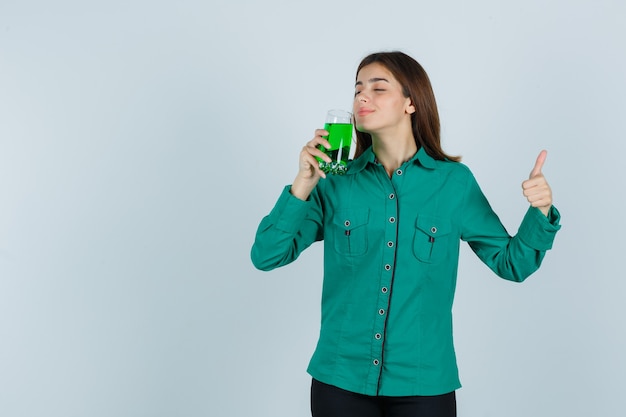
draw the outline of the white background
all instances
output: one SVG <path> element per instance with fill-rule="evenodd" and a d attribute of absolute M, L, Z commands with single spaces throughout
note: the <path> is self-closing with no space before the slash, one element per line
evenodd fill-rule
<path fill-rule="evenodd" d="M 541 148 L 550 151 L 543 171 L 552 185 L 563 226 L 541 269 L 521 286 L 498 279 L 463 245 L 455 309 L 455 339 L 463 387 L 457 392 L 460 417 L 597 416 L 621 414 L 626 368 L 624 241 L 624 177 L 626 90 L 626 6 L 619 0 L 433 1 L 212 1 L 0 1 L 0 415 L 4 417 L 307 416 L 310 377 L 304 372 L 318 336 L 322 245 L 311 246 L 294 264 L 269 273 L 255 271 L 248 258 L 257 224 L 296 173 L 298 153 L 331 108 L 350 108 L 356 67 L 365 54 L 380 50 L 402 50 L 421 62 L 431 77 L 441 115 L 444 150 L 462 155 L 510 232 L 514 234 L 527 207 L 520 188 Z"/>

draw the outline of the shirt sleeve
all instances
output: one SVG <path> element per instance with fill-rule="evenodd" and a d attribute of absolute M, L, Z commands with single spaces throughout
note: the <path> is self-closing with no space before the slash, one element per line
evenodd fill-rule
<path fill-rule="evenodd" d="M 467 241 L 471 248 L 484 263 L 499 276 L 508 280 L 519 282 L 524 280 L 539 268 L 547 250 L 551 248 L 556 234 L 560 227 L 560 215 L 556 207 L 552 207 L 547 217 L 537 208 L 529 207 L 515 236 L 510 236 L 491 207 L 478 185 L 474 177 L 470 176 L 465 198 L 464 211 L 462 218 L 462 240 Z"/>
<path fill-rule="evenodd" d="M 258 269 L 268 271 L 293 262 L 299 255 L 303 251 L 313 243 L 323 239 L 323 218 L 318 189 L 314 190 L 307 201 L 300 200 L 290 193 L 290 186 L 285 186 L 279 198 L 271 212 L 263 218 L 257 230 L 254 243 L 251 250 L 251 259 L 254 266 Z"/>

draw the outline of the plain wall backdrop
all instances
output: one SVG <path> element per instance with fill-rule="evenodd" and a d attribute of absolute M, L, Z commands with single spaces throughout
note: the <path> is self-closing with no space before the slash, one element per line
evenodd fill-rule
<path fill-rule="evenodd" d="M 544 169 L 564 225 L 540 270 L 521 285 L 498 279 L 463 245 L 455 306 L 455 341 L 463 387 L 457 392 L 460 417 L 597 416 L 621 414 L 626 368 L 624 237 L 626 233 L 623 160 L 626 135 L 626 4 L 617 0 L 493 1 L 233 1 L 0 1 L 0 415 L 4 417 L 307 416 L 310 379 L 305 370 L 319 334 L 322 246 L 316 243 L 293 264 L 267 274 L 253 269 L 248 256 L 258 223 L 296 173 L 299 150 L 321 125 L 328 108 L 351 108 L 356 66 L 366 54 L 380 50 L 401 50 L 415 57 L 430 75 L 439 105 L 445 151 L 463 156 L 510 233 L 515 233 L 526 208 L 519 184 L 526 179 L 541 148 L 549 151 Z"/>

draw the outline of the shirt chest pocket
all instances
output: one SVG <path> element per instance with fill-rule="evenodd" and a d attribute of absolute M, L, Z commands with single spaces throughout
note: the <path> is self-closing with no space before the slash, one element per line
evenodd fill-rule
<path fill-rule="evenodd" d="M 427 263 L 439 263 L 446 258 L 451 242 L 451 225 L 449 220 L 445 220 L 437 217 L 429 216 L 418 216 L 416 223 L 415 234 L 413 246 L 414 254 L 420 261 Z"/>
<path fill-rule="evenodd" d="M 334 246 L 336 251 L 341 254 L 349 256 L 358 256 L 366 253 L 368 246 L 367 225 L 369 218 L 369 209 L 351 209 L 337 211 L 333 219 L 333 230 Z"/>

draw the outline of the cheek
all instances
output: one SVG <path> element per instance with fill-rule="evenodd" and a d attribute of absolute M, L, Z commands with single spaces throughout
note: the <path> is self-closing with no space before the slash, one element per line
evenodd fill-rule
<path fill-rule="evenodd" d="M 396 113 L 400 113 L 404 114 L 407 109 L 406 102 L 405 100 L 394 100 L 394 102 L 390 103 L 390 107 L 394 108 Z"/>

